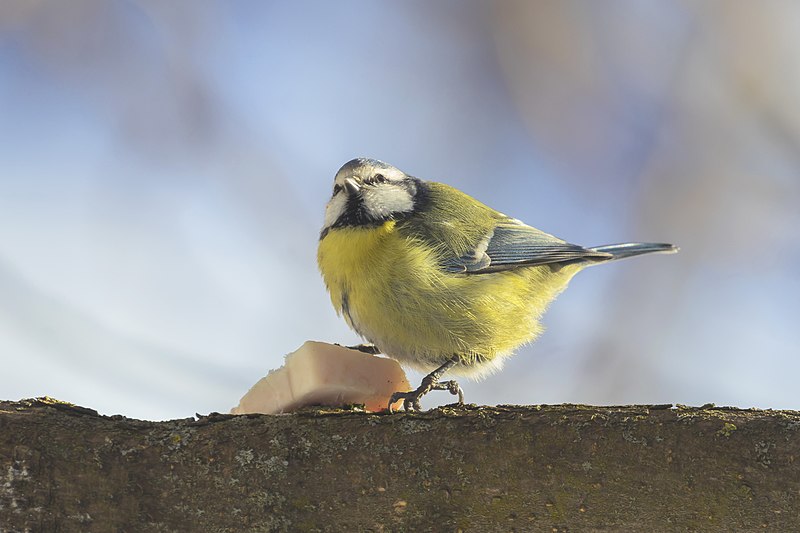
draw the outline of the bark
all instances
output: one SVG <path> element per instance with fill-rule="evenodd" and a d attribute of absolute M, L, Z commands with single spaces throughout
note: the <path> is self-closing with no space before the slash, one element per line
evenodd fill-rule
<path fill-rule="evenodd" d="M 160 423 L 97 415 L 94 411 L 44 398 L 17 402 L 0 402 L 0 531 L 207 531 L 718 531 L 800 531 L 800 413 L 710 407 L 637 406 L 597 407 L 570 405 L 442 408 L 415 414 L 369 414 L 353 410 L 312 409 L 292 415 L 215 415 Z"/>

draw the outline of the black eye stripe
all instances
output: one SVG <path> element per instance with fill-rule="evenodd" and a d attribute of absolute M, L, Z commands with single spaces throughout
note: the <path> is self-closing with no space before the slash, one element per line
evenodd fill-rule
<path fill-rule="evenodd" d="M 377 183 L 387 183 L 391 181 L 382 174 L 381 173 L 371 176 L 362 180 L 362 185 L 373 185 Z M 336 183 L 333 188 L 333 195 L 335 195 L 343 189 L 343 185 Z"/>
<path fill-rule="evenodd" d="M 384 175 L 380 174 L 375 175 L 367 178 L 363 180 L 363 183 L 367 185 L 371 185 L 377 183 L 385 183 L 389 181 Z"/>

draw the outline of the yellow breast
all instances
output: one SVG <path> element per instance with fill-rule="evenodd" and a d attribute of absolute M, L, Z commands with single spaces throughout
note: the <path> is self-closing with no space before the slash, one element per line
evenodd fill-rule
<path fill-rule="evenodd" d="M 532 340 L 542 330 L 537 321 L 550 301 L 560 292 L 578 268 L 566 267 L 556 272 L 548 267 L 527 267 L 512 271 L 475 275 L 445 273 L 439 268 L 437 251 L 399 232 L 393 220 L 378 227 L 333 228 L 319 243 L 318 263 L 335 308 L 361 336 L 374 343 L 386 354 L 423 370 L 436 368 L 454 355 L 462 356 L 464 363 L 455 373 L 480 373 L 497 366 L 502 358 L 524 343 Z"/>

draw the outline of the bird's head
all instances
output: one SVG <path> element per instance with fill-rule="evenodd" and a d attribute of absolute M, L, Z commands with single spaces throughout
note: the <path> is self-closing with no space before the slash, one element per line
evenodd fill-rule
<path fill-rule="evenodd" d="M 379 225 L 389 220 L 399 219 L 412 213 L 416 207 L 421 181 L 382 161 L 363 158 L 357 158 L 348 162 L 339 169 L 335 176 L 332 196 L 326 207 L 324 225 L 322 232 L 323 236 L 332 228 Z"/>

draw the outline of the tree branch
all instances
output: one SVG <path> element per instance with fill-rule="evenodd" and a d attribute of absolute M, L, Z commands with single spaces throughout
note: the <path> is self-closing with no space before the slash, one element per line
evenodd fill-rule
<path fill-rule="evenodd" d="M 47 399 L 0 402 L 0 530 L 7 531 L 482 531 L 576 530 L 585 531 L 742 530 L 799 531 L 800 523 L 800 412 L 704 407 L 638 406 L 598 407 L 569 405 L 442 408 L 413 414 L 369 414 L 352 410 L 310 410 L 290 415 L 218 415 L 162 423 L 96 415 L 94 411 Z"/>

